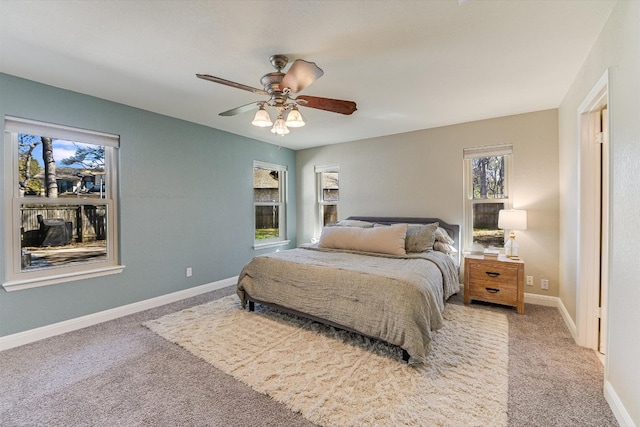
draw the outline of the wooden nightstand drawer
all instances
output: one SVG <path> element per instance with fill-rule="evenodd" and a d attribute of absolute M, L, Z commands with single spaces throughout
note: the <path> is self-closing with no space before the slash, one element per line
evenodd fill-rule
<path fill-rule="evenodd" d="M 518 291 L 517 286 L 512 284 L 500 285 L 488 283 L 477 283 L 472 282 L 469 286 L 469 295 L 470 299 L 480 300 L 490 302 L 509 305 L 516 305 L 518 298 Z"/>
<path fill-rule="evenodd" d="M 465 256 L 465 288 L 464 301 L 466 305 L 472 300 L 476 300 L 512 306 L 516 307 L 521 315 L 524 311 L 524 262 L 519 260 L 515 261 L 504 257 L 486 259 L 481 256 Z"/>
<path fill-rule="evenodd" d="M 470 261 L 468 264 L 470 268 L 470 280 L 473 282 L 483 282 L 487 281 L 496 284 L 501 284 L 514 285 L 517 283 L 518 265 L 509 265 L 503 262 L 491 261 L 484 262 Z"/>

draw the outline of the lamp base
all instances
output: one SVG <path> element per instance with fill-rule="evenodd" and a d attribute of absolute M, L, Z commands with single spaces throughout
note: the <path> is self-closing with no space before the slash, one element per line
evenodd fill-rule
<path fill-rule="evenodd" d="M 504 247 L 505 251 L 505 257 L 512 258 L 517 258 L 518 256 L 518 245 L 515 239 L 515 237 L 514 233 L 511 233 L 509 240 L 505 243 Z"/>

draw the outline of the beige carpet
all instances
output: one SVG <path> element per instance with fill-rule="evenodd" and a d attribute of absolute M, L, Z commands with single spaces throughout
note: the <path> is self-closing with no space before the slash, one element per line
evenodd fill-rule
<path fill-rule="evenodd" d="M 507 424 L 508 350 L 508 323 L 505 314 L 449 304 L 445 312 L 446 325 L 434 334 L 433 349 L 426 364 L 405 364 L 397 347 L 256 306 L 257 311 L 252 313 L 241 310 L 238 298 L 233 295 L 144 323 L 148 328 L 253 388 L 286 405 L 312 422 L 325 426 L 487 426 L 503 426 Z"/>

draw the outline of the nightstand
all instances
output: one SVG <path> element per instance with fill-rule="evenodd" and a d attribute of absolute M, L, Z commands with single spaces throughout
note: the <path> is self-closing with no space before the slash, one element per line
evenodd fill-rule
<path fill-rule="evenodd" d="M 498 257 L 485 257 L 481 255 L 465 255 L 464 271 L 464 303 L 469 304 L 470 300 L 476 300 L 505 305 L 516 307 L 519 314 L 524 314 L 524 260 L 513 260 L 502 255 Z"/>

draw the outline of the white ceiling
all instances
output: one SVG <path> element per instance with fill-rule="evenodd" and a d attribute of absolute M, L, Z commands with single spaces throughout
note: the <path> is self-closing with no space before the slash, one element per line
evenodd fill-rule
<path fill-rule="evenodd" d="M 292 149 L 299 149 L 558 107 L 611 11 L 616 1 L 554 0 L 322 1 L 26 1 L 0 0 L 0 72 L 10 74 L 197 123 Z M 301 107 L 308 124 L 281 138 L 250 124 L 253 112 L 222 118 L 217 113 L 267 97 L 195 78 L 196 73 L 210 74 L 260 89 L 260 76 L 273 71 L 268 58 L 276 52 L 317 63 L 326 73 L 301 94 L 356 101 L 359 110 L 349 116 Z"/>

